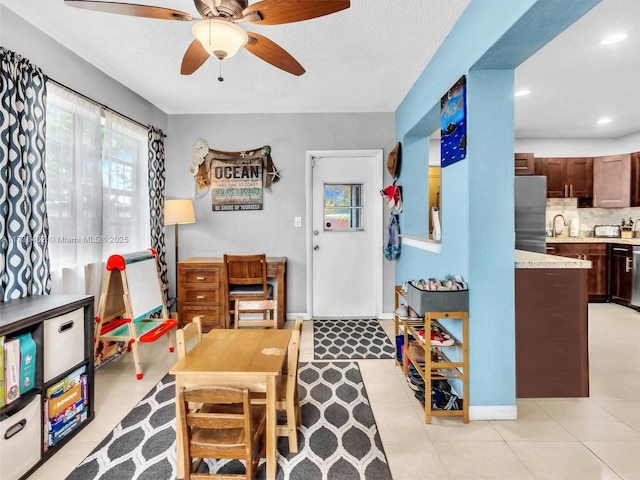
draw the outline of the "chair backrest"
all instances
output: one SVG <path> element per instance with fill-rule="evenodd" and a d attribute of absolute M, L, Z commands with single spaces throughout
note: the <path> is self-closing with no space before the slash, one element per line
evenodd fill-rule
<path fill-rule="evenodd" d="M 271 299 L 263 300 L 246 300 L 236 299 L 234 307 L 235 317 L 234 328 L 251 327 L 268 327 L 278 328 L 277 302 Z M 243 318 L 245 314 L 258 314 L 262 314 L 261 319 L 253 315 L 250 318 Z"/>
<path fill-rule="evenodd" d="M 288 349 L 286 372 L 287 376 L 287 397 L 293 393 L 293 389 L 297 387 L 297 378 L 300 350 L 300 343 L 303 323 L 303 319 L 297 319 L 295 324 L 289 344 Z"/>
<path fill-rule="evenodd" d="M 179 408 L 185 408 L 186 415 L 183 419 L 188 427 L 194 427 L 219 430 L 245 428 L 250 436 L 251 426 L 250 403 L 249 388 L 218 386 L 203 386 L 191 388 L 182 388 L 180 393 L 181 399 Z M 206 404 L 208 408 L 204 411 L 195 412 L 186 410 L 190 402 Z M 223 445 L 223 441 L 218 444 Z"/>
<path fill-rule="evenodd" d="M 262 298 L 267 298 L 267 269 L 266 254 L 244 255 L 232 255 L 224 254 L 224 261 L 226 269 L 227 282 L 230 291 L 236 286 L 257 285 L 261 287 L 263 293 Z"/>
<path fill-rule="evenodd" d="M 187 346 L 192 339 L 194 339 L 194 345 L 200 341 L 202 337 L 201 316 L 197 316 L 193 318 L 192 322 L 185 325 L 176 331 L 177 354 L 179 359 L 183 358 L 186 354 L 188 350 Z"/>
<path fill-rule="evenodd" d="M 182 447 L 185 472 L 185 478 L 191 478 L 191 458 L 250 458 L 253 450 L 253 439 L 257 431 L 263 431 L 264 416 L 253 418 L 248 388 L 220 386 L 199 386 L 190 388 L 181 388 L 178 393 L 179 434 L 182 439 Z M 190 412 L 189 405 L 195 403 L 206 404 L 206 408 Z M 260 424 L 253 425 L 255 420 Z"/>

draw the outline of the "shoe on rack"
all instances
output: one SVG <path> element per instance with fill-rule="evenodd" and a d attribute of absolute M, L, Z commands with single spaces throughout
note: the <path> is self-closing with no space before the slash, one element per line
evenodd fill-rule
<path fill-rule="evenodd" d="M 456 343 L 450 336 L 432 328 L 431 333 L 431 345 L 436 346 L 452 346 Z"/>
<path fill-rule="evenodd" d="M 410 319 L 415 320 L 421 319 L 421 317 L 415 310 L 410 307 L 408 307 L 408 314 Z"/>
<path fill-rule="evenodd" d="M 417 380 L 412 377 L 406 377 L 407 381 L 408 384 L 411 389 L 417 392 L 420 391 L 424 392 L 425 390 L 425 385 L 424 381 L 421 382 Z"/>
<path fill-rule="evenodd" d="M 408 306 L 406 304 L 402 304 L 396 309 L 395 314 L 397 316 L 401 319 L 405 320 L 409 318 Z"/>
<path fill-rule="evenodd" d="M 419 345 L 416 341 L 412 341 L 414 342 L 409 342 L 408 355 L 409 353 L 410 358 L 418 362 L 425 362 L 425 349 Z"/>

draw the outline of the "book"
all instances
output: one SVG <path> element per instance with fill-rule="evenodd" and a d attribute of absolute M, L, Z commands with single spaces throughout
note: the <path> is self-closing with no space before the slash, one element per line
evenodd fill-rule
<path fill-rule="evenodd" d="M 20 397 L 20 375 L 19 371 L 20 367 L 20 357 L 19 340 L 6 338 L 4 343 L 5 383 L 5 403 L 8 404 Z"/>
<path fill-rule="evenodd" d="M 25 333 L 15 337 L 20 343 L 20 367 L 19 371 L 20 381 L 20 385 L 19 390 L 21 395 L 32 389 L 34 384 L 35 378 L 36 354 L 36 345 L 30 333 Z"/>

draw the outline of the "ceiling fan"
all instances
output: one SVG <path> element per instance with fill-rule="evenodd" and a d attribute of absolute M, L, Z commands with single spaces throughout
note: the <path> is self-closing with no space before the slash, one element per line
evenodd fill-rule
<path fill-rule="evenodd" d="M 233 56 L 242 46 L 256 56 L 276 67 L 294 75 L 302 75 L 306 70 L 287 52 L 274 42 L 259 34 L 247 31 L 236 24 L 244 21 L 264 25 L 276 25 L 296 22 L 324 16 L 349 8 L 350 0 L 262 0 L 249 6 L 249 0 L 193 0 L 196 8 L 202 17 L 194 24 L 192 31 L 195 39 L 186 50 L 181 67 L 181 74 L 190 75 L 200 68 L 211 55 L 221 60 Z M 64 0 L 67 6 L 103 12 L 158 19 L 188 21 L 195 20 L 190 14 L 168 8 L 134 4 L 91 0 Z"/>

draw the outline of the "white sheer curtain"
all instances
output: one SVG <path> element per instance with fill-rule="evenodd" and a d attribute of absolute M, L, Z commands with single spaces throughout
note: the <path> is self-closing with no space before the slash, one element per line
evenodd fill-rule
<path fill-rule="evenodd" d="M 48 87 L 46 151 L 45 165 L 47 180 L 47 207 L 49 211 L 50 240 L 49 244 L 52 278 L 52 293 L 98 294 L 87 290 L 87 284 L 100 284 L 101 268 L 93 269 L 94 280 L 85 276 L 85 266 L 102 261 L 102 247 L 98 238 L 102 235 L 101 125 L 101 108 L 77 95 L 49 82 Z"/>
<path fill-rule="evenodd" d="M 104 219 L 103 230 L 106 241 L 103 252 L 105 259 L 111 254 L 132 252 L 150 247 L 150 237 L 148 175 L 148 150 L 147 129 L 106 110 L 103 146 L 103 162 L 102 166 L 103 188 L 103 215 Z"/>
<path fill-rule="evenodd" d="M 147 175 L 147 130 L 110 112 L 76 94 L 49 82 L 48 89 L 46 150 L 47 204 L 49 210 L 52 293 L 79 294 L 92 294 L 98 303 L 104 269 L 104 262 L 112 253 L 127 253 L 149 247 L 149 217 Z"/>

